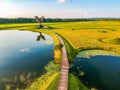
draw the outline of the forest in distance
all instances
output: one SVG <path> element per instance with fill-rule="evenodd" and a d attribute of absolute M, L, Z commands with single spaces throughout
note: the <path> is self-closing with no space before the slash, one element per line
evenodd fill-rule
<path fill-rule="evenodd" d="M 111 21 L 120 21 L 120 18 L 46 18 L 45 17 L 44 22 L 73 22 L 86 21 L 102 21 L 106 20 Z M 36 22 L 35 18 L 29 18 L 21 17 L 19 18 L 0 18 L 0 24 L 4 24 L 13 23 L 36 23 Z"/>

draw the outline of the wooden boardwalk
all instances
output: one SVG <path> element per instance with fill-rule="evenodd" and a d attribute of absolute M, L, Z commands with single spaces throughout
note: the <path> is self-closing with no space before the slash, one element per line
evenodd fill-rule
<path fill-rule="evenodd" d="M 58 88 L 58 90 L 68 90 L 68 78 L 69 68 L 69 64 L 66 50 L 63 40 L 56 34 L 60 41 L 63 46 L 62 51 L 62 57 L 61 70 L 60 80 Z"/>

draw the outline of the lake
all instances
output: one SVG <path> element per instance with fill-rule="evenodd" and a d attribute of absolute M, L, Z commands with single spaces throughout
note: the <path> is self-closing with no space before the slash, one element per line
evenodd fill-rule
<path fill-rule="evenodd" d="M 76 56 L 75 61 L 72 66 L 71 66 L 70 71 L 71 72 L 80 78 L 81 81 L 83 82 L 85 85 L 87 85 L 88 87 L 90 87 L 90 88 L 96 88 L 96 90 L 120 90 L 120 57 L 119 56 L 109 52 L 107 53 L 107 51 L 99 51 L 99 50 L 97 50 L 94 52 L 94 50 L 93 51 L 90 51 L 88 50 L 88 51 L 86 51 L 86 52 L 89 52 L 89 53 L 86 54 L 86 57 L 84 56 L 85 52 L 82 52 L 78 56 Z M 92 53 L 91 55 L 90 52 Z M 92 55 L 94 53 L 94 55 Z M 95 53 L 97 53 L 96 55 Z M 104 56 L 103 54 L 105 54 Z M 80 56 L 81 55 L 81 56 Z M 83 55 L 83 56 L 82 56 Z"/>
<path fill-rule="evenodd" d="M 42 74 L 45 73 L 44 68 L 44 66 L 48 64 L 49 61 L 53 60 L 54 56 L 54 49 L 53 38 L 45 34 L 41 33 L 26 31 L 11 30 L 9 31 L 2 30 L 1 32 L 0 30 L 0 90 L 14 90 L 17 88 L 22 89 L 29 85 L 35 80 Z"/>

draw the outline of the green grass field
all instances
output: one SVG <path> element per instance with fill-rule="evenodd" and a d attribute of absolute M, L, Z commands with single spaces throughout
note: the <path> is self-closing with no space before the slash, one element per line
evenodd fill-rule
<path fill-rule="evenodd" d="M 68 86 L 69 86 L 68 90 L 90 90 L 83 84 L 82 83 L 77 77 L 70 73 L 69 76 L 69 82 Z"/>
<path fill-rule="evenodd" d="M 120 21 L 90 21 L 88 22 L 81 22 L 69 23 L 64 25 L 65 28 L 62 27 L 62 29 L 52 30 L 54 31 L 63 37 L 63 39 L 64 39 L 72 46 L 71 50 L 68 50 L 68 54 L 70 58 L 70 61 L 73 61 L 74 56 L 73 56 L 75 52 L 73 51 L 76 51 L 76 53 L 79 51 L 91 49 L 96 49 L 110 51 L 120 54 Z M 70 52 L 72 55 L 69 55 Z M 72 58 L 70 57 L 72 56 Z"/>

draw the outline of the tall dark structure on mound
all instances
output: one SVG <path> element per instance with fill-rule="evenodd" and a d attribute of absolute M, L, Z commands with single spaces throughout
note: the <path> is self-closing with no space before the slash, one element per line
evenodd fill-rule
<path fill-rule="evenodd" d="M 42 23 L 44 19 L 44 16 L 41 16 L 40 18 L 37 16 L 35 16 L 36 22 L 40 23 L 39 24 L 38 28 L 42 28 L 43 27 Z"/>

